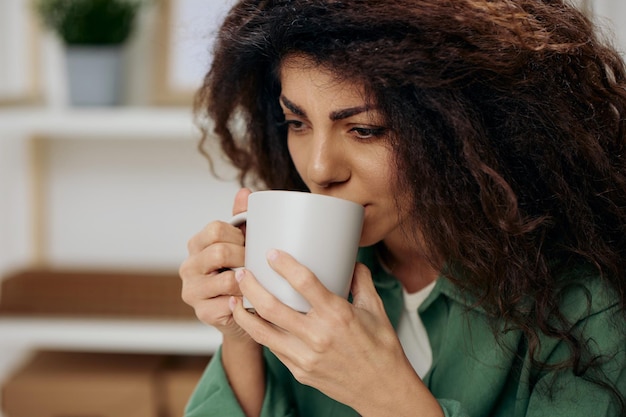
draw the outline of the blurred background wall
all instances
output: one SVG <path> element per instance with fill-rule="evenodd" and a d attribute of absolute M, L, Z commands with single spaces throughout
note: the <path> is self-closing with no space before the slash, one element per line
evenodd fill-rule
<path fill-rule="evenodd" d="M 122 49 L 122 84 L 119 101 L 115 105 L 77 106 L 70 97 L 65 46 L 56 34 L 40 25 L 30 0 L 0 0 L 0 284 L 25 271 L 61 271 L 48 279 L 61 279 L 58 285 L 65 286 L 63 271 L 111 274 L 118 291 L 80 292 L 75 295 L 111 304 L 99 313 L 66 315 L 52 314 L 3 314 L 0 304 L 0 386 L 40 349 L 80 353 L 203 356 L 210 355 L 220 341 L 215 332 L 194 320 L 192 311 L 186 317 L 144 317 L 140 291 L 135 291 L 132 273 L 176 283 L 178 267 L 186 256 L 186 241 L 212 219 L 227 219 L 231 213 L 231 203 L 238 188 L 234 172 L 214 153 L 221 180 L 212 175 L 206 159 L 197 150 L 199 131 L 192 120 L 191 98 L 210 62 L 211 33 L 230 1 L 226 0 L 146 0 L 139 13 L 136 27 Z M 180 286 L 164 296 L 161 284 L 144 289 L 170 307 L 179 301 Z M 126 304 L 129 298 L 137 297 L 137 308 L 126 317 L 111 311 Z M 18 293 L 0 285 L 0 303 Z M 130 281 L 118 281 L 128 273 Z"/>
<path fill-rule="evenodd" d="M 186 24 L 184 8 L 172 6 L 179 3 L 190 9 L 207 10 L 202 4 L 221 3 L 180 0 L 148 1 L 140 12 L 137 26 L 123 50 L 123 81 L 119 105 L 107 107 L 80 107 L 72 105 L 68 93 L 67 69 L 62 43 L 54 33 L 37 26 L 37 18 L 30 13 L 29 0 L 1 0 L 0 5 L 0 177 L 1 202 L 0 207 L 0 274 L 36 261 L 57 265 L 62 264 L 172 268 L 185 256 L 185 240 L 207 220 L 230 214 L 230 200 L 235 189 L 232 181 L 218 181 L 210 175 L 206 161 L 195 148 L 199 133 L 192 121 L 191 108 L 192 93 L 209 63 L 210 25 L 201 33 L 201 23 Z M 174 66 L 200 68 L 176 85 Z M 205 13 L 223 13 L 210 7 Z M 195 49 L 182 49 L 193 42 Z M 225 172 L 226 178 L 232 180 L 233 173 Z M 173 63 L 185 51 L 187 56 Z"/>

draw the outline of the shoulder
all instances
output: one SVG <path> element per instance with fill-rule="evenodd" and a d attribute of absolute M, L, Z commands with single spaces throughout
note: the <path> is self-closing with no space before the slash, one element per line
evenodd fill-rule
<path fill-rule="evenodd" d="M 619 367 L 623 367 L 626 363 L 626 313 L 622 307 L 618 294 L 599 274 L 590 268 L 583 267 L 573 269 L 562 276 L 560 289 L 556 294 L 559 299 L 559 305 L 560 313 L 565 321 L 569 333 L 576 338 L 578 344 L 583 344 L 590 357 L 605 358 L 607 364 L 614 363 L 619 363 Z M 541 334 L 541 355 L 547 364 L 565 360 L 570 357 L 572 345 L 568 341 Z"/>
<path fill-rule="evenodd" d="M 616 312 L 620 312 L 620 299 L 618 295 L 615 291 L 596 271 L 589 267 L 576 267 L 564 274 L 559 278 L 560 285 L 556 295 L 559 299 L 559 305 L 561 313 L 568 322 L 573 325 L 589 317 L 600 314 L 606 314 L 611 311 Z"/>

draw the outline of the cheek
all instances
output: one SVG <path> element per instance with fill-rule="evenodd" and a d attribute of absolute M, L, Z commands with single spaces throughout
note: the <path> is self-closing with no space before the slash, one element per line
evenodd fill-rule
<path fill-rule="evenodd" d="M 368 184 L 371 192 L 378 194 L 382 198 L 389 198 L 396 195 L 398 173 L 388 153 L 379 152 L 376 156 L 371 156 L 360 163 L 362 175 Z"/>
<path fill-rule="evenodd" d="M 298 173 L 302 179 L 306 184 L 306 179 L 304 175 L 306 168 L 307 161 L 306 157 L 308 151 L 303 147 L 302 143 L 298 143 L 298 140 L 293 140 L 288 138 L 287 141 L 288 149 L 290 157 Z"/>
<path fill-rule="evenodd" d="M 361 237 L 361 243 L 366 245 L 375 243 L 383 239 L 406 221 L 410 216 L 412 203 L 409 191 L 398 188 L 398 174 L 390 158 L 382 157 L 377 161 L 371 160 L 368 175 L 364 181 L 368 186 L 368 192 L 373 203 L 370 213 L 366 213 L 366 218 L 363 233 Z"/>
<path fill-rule="evenodd" d="M 384 239 L 385 234 L 378 233 L 369 226 L 366 221 L 364 225 L 362 233 L 360 238 L 359 245 L 361 247 L 367 247 L 375 244 Z"/>
<path fill-rule="evenodd" d="M 366 214 L 361 236 L 360 241 L 360 246 L 370 246 L 384 239 L 399 226 L 398 218 L 398 214 L 394 207 L 388 205 L 382 206 L 372 207 L 372 212 Z"/>

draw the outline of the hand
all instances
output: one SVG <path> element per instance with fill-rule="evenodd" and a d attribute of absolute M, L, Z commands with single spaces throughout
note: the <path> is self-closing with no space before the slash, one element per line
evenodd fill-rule
<path fill-rule="evenodd" d="M 194 309 L 197 316 L 201 321 L 215 327 L 226 336 L 232 336 L 236 338 L 248 338 L 233 319 L 228 303 L 231 296 L 240 296 L 241 292 L 233 272 L 230 268 L 239 267 L 244 264 L 244 233 L 240 229 L 222 221 L 214 221 L 189 240 L 188 247 L 189 256 L 180 266 L 179 273 L 182 280 L 182 299 Z M 235 197 L 233 208 L 233 214 L 247 210 L 247 200 L 250 190 L 242 188 Z"/>
<path fill-rule="evenodd" d="M 423 415 L 440 415 L 441 411 L 436 401 L 413 370 L 404 353 L 393 328 L 387 317 L 381 300 L 374 288 L 369 270 L 364 265 L 356 264 L 352 285 L 353 305 L 328 291 L 311 272 L 286 253 L 278 251 L 270 251 L 268 259 L 272 267 L 306 298 L 312 307 L 306 315 L 295 311 L 282 303 L 262 288 L 250 272 L 243 270 L 237 274 L 242 292 L 256 308 L 256 314 L 251 314 L 244 309 L 239 298 L 231 299 L 235 321 L 257 342 L 266 346 L 285 364 L 299 382 L 316 388 L 336 400 L 352 407 L 363 415 L 403 415 L 415 404 L 404 404 L 405 399 L 421 401 L 421 405 L 412 409 L 411 414 L 418 410 L 424 411 Z M 397 398 L 398 414 L 391 412 L 389 398 Z"/>

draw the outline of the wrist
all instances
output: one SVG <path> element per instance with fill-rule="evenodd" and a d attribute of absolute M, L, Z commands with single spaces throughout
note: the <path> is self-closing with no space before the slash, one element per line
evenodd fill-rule
<path fill-rule="evenodd" d="M 262 346 L 260 345 L 246 333 L 242 331 L 242 334 L 223 334 L 222 349 L 230 349 L 251 351 L 256 350 L 261 350 Z"/>
<path fill-rule="evenodd" d="M 386 385 L 396 398 L 401 398 L 404 400 L 395 402 L 391 407 L 388 400 L 391 394 L 383 393 L 380 389 L 371 395 L 365 396 L 368 399 L 354 409 L 364 417 L 370 417 L 386 415 L 391 411 L 394 416 L 407 416 L 444 417 L 444 413 L 439 403 L 427 387 L 411 367 L 399 373 L 394 373 L 393 381 Z"/>
<path fill-rule="evenodd" d="M 222 342 L 222 358 L 245 358 L 248 360 L 256 360 L 263 356 L 263 347 L 256 342 L 249 336 L 246 333 L 245 336 L 230 336 L 224 335 Z"/>
<path fill-rule="evenodd" d="M 260 415 L 265 393 L 265 369 L 263 355 L 262 346 L 249 337 L 231 336 L 225 336 L 223 338 L 221 359 L 226 377 L 233 392 L 246 416 L 256 416 Z"/>

